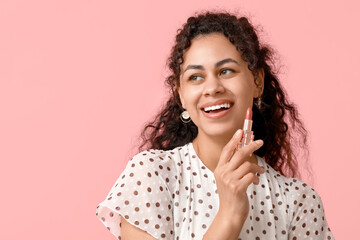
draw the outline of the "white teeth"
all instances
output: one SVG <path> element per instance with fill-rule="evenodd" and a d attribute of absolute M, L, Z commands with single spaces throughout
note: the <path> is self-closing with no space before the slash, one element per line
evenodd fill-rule
<path fill-rule="evenodd" d="M 204 108 L 204 111 L 208 111 L 215 110 L 222 108 L 230 108 L 230 104 L 220 104 L 222 105 L 217 105 Z"/>

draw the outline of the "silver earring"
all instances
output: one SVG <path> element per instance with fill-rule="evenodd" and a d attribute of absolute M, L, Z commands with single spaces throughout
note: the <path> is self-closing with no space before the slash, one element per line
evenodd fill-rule
<path fill-rule="evenodd" d="M 256 104 L 259 110 L 260 108 L 261 110 L 262 99 L 261 101 L 261 96 L 257 98 L 257 100 Z"/>
<path fill-rule="evenodd" d="M 259 90 L 259 97 L 255 100 L 257 100 L 256 103 L 255 103 L 259 110 L 260 108 L 261 110 L 261 106 L 262 102 L 261 98 L 262 94 L 261 96 L 262 91 L 262 87 L 260 87 Z"/>
<path fill-rule="evenodd" d="M 181 121 L 185 123 L 187 123 L 191 121 L 189 113 L 185 110 L 181 113 L 180 117 Z"/>

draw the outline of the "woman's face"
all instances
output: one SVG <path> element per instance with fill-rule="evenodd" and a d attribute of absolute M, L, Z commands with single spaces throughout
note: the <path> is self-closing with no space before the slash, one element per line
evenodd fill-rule
<path fill-rule="evenodd" d="M 255 84 L 253 74 L 248 68 L 248 64 L 244 61 L 234 45 L 223 34 L 217 33 L 214 33 L 197 37 L 192 40 L 191 45 L 183 54 L 184 61 L 181 66 L 180 81 L 180 86 L 178 90 L 183 108 L 187 110 L 194 124 L 198 127 L 199 133 L 214 137 L 226 136 L 230 136 L 238 129 L 243 127 L 246 112 L 248 107 L 252 107 L 254 97 L 258 97 L 259 90 Z M 213 110 L 206 114 L 204 107 L 220 105 L 227 104 L 218 110 Z M 257 81 L 263 83 L 263 71 L 260 71 Z M 230 105 L 229 109 L 225 108 Z"/>

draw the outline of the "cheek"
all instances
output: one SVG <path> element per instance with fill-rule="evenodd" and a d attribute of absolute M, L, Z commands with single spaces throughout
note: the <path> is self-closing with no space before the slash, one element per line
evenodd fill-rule
<path fill-rule="evenodd" d="M 201 90 L 200 90 L 196 88 L 186 88 L 188 89 L 184 89 L 183 94 L 183 102 L 187 107 L 188 108 L 196 108 L 199 103 L 199 99 L 201 96 Z"/>

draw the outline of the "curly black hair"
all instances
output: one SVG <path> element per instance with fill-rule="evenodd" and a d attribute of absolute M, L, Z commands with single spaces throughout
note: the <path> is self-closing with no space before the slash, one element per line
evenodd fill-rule
<path fill-rule="evenodd" d="M 141 133 L 142 142 L 137 150 L 141 151 L 150 148 L 154 149 L 169 150 L 193 141 L 198 133 L 198 127 L 191 121 L 185 125 L 179 117 L 183 111 L 177 88 L 180 84 L 180 67 L 184 60 L 183 55 L 184 51 L 190 47 L 192 39 L 199 35 L 205 35 L 213 33 L 223 33 L 240 53 L 243 60 L 248 62 L 248 67 L 256 80 L 259 70 L 263 69 L 265 73 L 261 108 L 253 103 L 253 128 L 255 139 L 264 139 L 264 145 L 254 153 L 263 158 L 271 166 L 280 173 L 288 177 L 300 177 L 298 167 L 296 150 L 304 150 L 308 156 L 307 132 L 299 116 L 296 106 L 290 102 L 277 76 L 274 65 L 273 50 L 268 46 L 260 44 L 256 30 L 246 17 L 238 17 L 227 12 L 207 11 L 188 18 L 186 23 L 177 32 L 175 43 L 171 50 L 171 54 L 167 61 L 171 73 L 167 78 L 165 84 L 171 90 L 171 95 L 154 120 L 147 123 Z"/>

